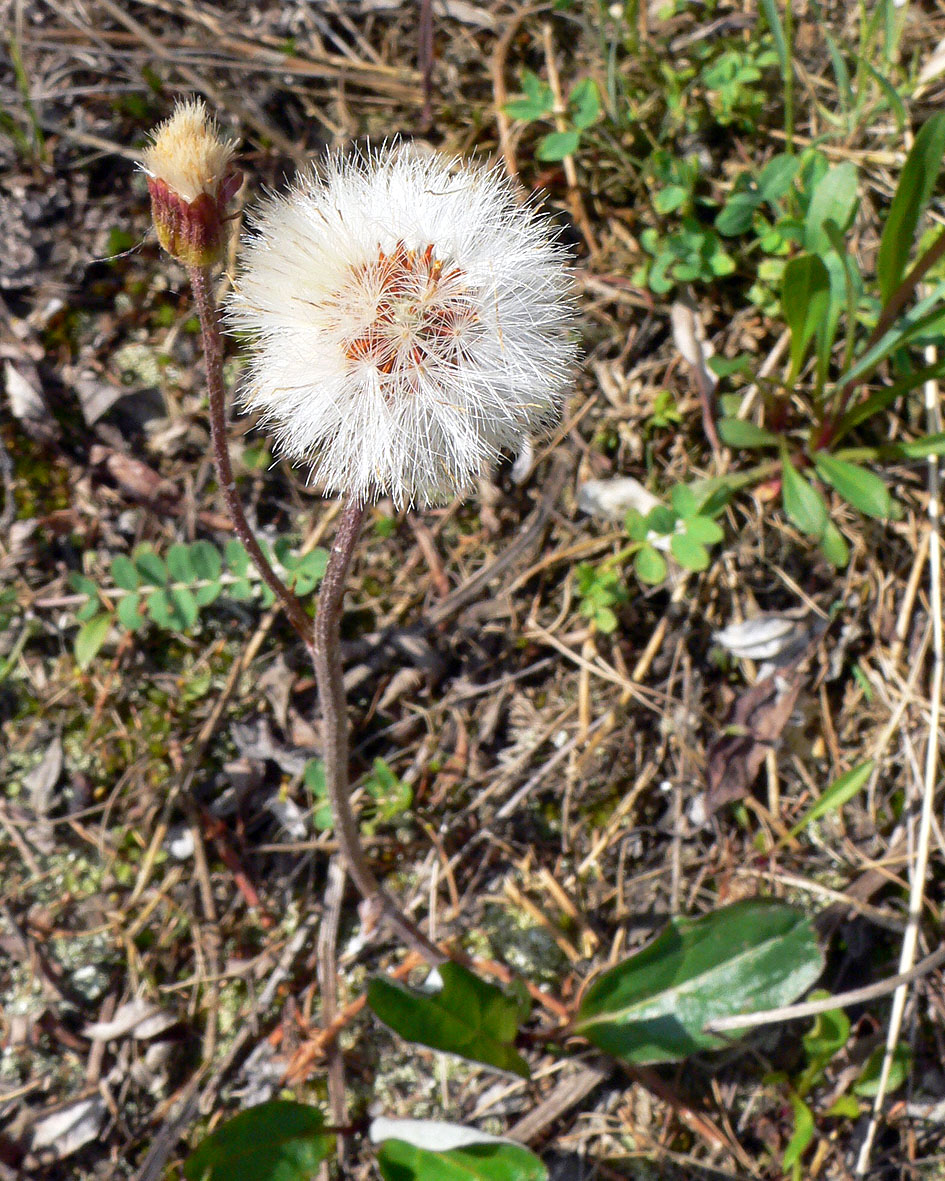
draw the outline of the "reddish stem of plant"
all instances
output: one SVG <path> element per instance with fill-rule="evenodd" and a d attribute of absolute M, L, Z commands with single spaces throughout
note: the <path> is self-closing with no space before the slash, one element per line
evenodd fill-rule
<path fill-rule="evenodd" d="M 405 943 L 434 966 L 449 959 L 402 911 L 377 880 L 361 845 L 357 822 L 350 805 L 348 770 L 349 757 L 347 711 L 340 647 L 340 623 L 345 586 L 354 548 L 359 536 L 365 512 L 364 506 L 350 499 L 344 506 L 319 593 L 316 612 L 313 660 L 322 713 L 323 749 L 322 753 L 327 794 L 331 806 L 335 835 L 348 872 L 365 900 L 378 906 L 391 926 Z"/>
<path fill-rule="evenodd" d="M 223 353 L 219 314 L 213 290 L 210 268 L 193 267 L 189 273 L 201 327 L 206 366 L 212 447 L 218 479 L 235 532 L 252 559 L 262 578 L 283 605 L 290 622 L 310 651 L 313 647 L 311 622 L 300 601 L 277 576 L 263 553 L 245 516 L 237 491 L 230 460 L 227 437 L 223 372 Z"/>

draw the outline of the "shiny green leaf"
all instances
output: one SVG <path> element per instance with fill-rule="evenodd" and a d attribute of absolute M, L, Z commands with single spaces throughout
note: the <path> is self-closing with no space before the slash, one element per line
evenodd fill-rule
<path fill-rule="evenodd" d="M 404 1141 L 392 1139 L 384 1142 L 378 1151 L 378 1166 L 384 1181 L 547 1181 L 547 1171 L 541 1161 L 524 1147 L 509 1143 L 482 1142 L 439 1152 L 419 1147 Z"/>
<path fill-rule="evenodd" d="M 931 116 L 918 132 L 902 170 L 881 237 L 876 267 L 882 302 L 887 303 L 906 273 L 919 220 L 933 193 L 945 151 L 945 112 L 939 111 Z"/>
<path fill-rule="evenodd" d="M 451 1053 L 528 1078 L 530 1074 L 528 1066 L 513 1045 L 523 1015 L 518 1002 L 457 963 L 447 961 L 437 969 L 443 986 L 435 991 L 409 988 L 379 976 L 371 980 L 368 987 L 368 1004 L 378 1018 L 408 1041 Z"/>
<path fill-rule="evenodd" d="M 875 518 L 886 519 L 891 515 L 893 502 L 888 490 L 882 479 L 874 473 L 849 462 L 837 458 L 825 452 L 818 452 L 814 457 L 815 465 L 818 473 L 825 483 L 830 484 L 844 500 L 864 514 Z"/>
<path fill-rule="evenodd" d="M 822 537 L 828 521 L 827 508 L 819 492 L 792 465 L 785 452 L 782 458 L 782 495 L 785 511 L 790 520 L 805 534 L 818 539 Z"/>
<path fill-rule="evenodd" d="M 790 260 L 784 269 L 781 296 L 783 314 L 791 334 L 790 351 L 791 360 L 789 384 L 796 378 L 802 366 L 813 337 L 828 315 L 831 299 L 831 281 L 827 267 L 821 258 L 812 254 L 804 254 Z"/>
<path fill-rule="evenodd" d="M 74 642 L 74 654 L 76 661 L 80 668 L 84 669 L 88 667 L 100 650 L 107 636 L 112 623 L 112 617 L 110 613 L 101 613 L 83 623 L 78 632 Z"/>
<path fill-rule="evenodd" d="M 573 1027 L 598 1048 L 636 1065 L 677 1060 L 699 1051 L 727 1046 L 731 1038 L 705 1033 L 705 1025 L 714 1020 L 790 1003 L 814 982 L 824 966 L 811 923 L 801 911 L 783 903 L 764 900 L 743 900 L 697 919 L 675 918 L 653 942 L 598 978 L 586 992 Z"/>
<path fill-rule="evenodd" d="M 187 1181 L 311 1181 L 318 1171 L 319 1165 L 331 1156 L 334 1146 L 334 1137 L 323 1132 L 324 1116 L 314 1107 L 292 1101 L 272 1101 L 248 1109 L 222 1125 L 203 1141 L 185 1162 L 182 1170 Z"/>
<path fill-rule="evenodd" d="M 751 422 L 734 418 L 721 418 L 717 424 L 718 433 L 723 442 L 730 447 L 749 448 L 758 448 L 778 444 L 778 438 L 774 433 Z"/>
<path fill-rule="evenodd" d="M 867 783 L 874 769 L 875 764 L 873 760 L 868 760 L 840 776 L 818 799 L 788 834 L 790 838 L 794 837 L 810 824 L 828 813 L 839 809 L 856 795 Z"/>

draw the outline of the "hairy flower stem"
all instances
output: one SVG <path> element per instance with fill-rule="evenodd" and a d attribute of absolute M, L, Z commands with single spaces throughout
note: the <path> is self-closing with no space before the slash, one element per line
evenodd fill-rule
<path fill-rule="evenodd" d="M 345 504 L 318 596 L 313 660 L 322 713 L 324 775 L 338 845 L 352 879 L 366 901 L 379 905 L 384 916 L 403 941 L 435 966 L 449 958 L 403 913 L 394 900 L 381 886 L 369 864 L 361 844 L 356 819 L 351 809 L 348 778 L 348 735 L 347 712 L 340 647 L 340 622 L 347 574 L 365 514 L 365 508 L 353 498 Z"/>
<path fill-rule="evenodd" d="M 237 535 L 249 554 L 263 579 L 284 607 L 290 622 L 311 652 L 312 649 L 311 622 L 300 601 L 277 576 L 263 553 L 255 536 L 246 519 L 237 491 L 231 465 L 227 438 L 223 373 L 223 355 L 219 316 L 209 267 L 191 267 L 189 273 L 202 331 L 202 339 L 206 365 L 212 446 L 216 470 L 226 505 Z"/>

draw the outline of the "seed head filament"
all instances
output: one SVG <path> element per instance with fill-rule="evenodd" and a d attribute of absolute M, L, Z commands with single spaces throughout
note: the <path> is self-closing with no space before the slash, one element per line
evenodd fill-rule
<path fill-rule="evenodd" d="M 342 337 L 343 351 L 351 366 L 371 365 L 380 375 L 406 381 L 407 389 L 415 388 L 420 375 L 432 369 L 454 368 L 463 363 L 468 335 L 478 318 L 461 267 L 447 268 L 431 243 L 421 250 L 408 249 L 401 239 L 389 253 L 379 247 L 376 258 L 351 268 L 346 280 L 333 299 L 337 312 L 348 312 L 346 323 L 351 324 L 350 308 L 357 308 L 357 327 Z"/>

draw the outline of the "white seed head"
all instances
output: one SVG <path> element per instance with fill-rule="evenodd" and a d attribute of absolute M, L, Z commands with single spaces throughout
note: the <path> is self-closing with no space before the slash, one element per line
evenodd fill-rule
<path fill-rule="evenodd" d="M 203 100 L 193 99 L 178 103 L 172 115 L 154 129 L 150 145 L 142 153 L 141 166 L 150 178 L 164 182 L 171 191 L 189 203 L 195 201 L 203 192 L 215 197 L 219 184 L 227 176 L 236 148 L 234 141 L 221 138 L 215 121 L 211 119 Z"/>
<path fill-rule="evenodd" d="M 270 423 L 289 457 L 310 463 L 314 479 L 330 492 L 350 494 L 363 503 L 388 495 L 398 506 L 440 504 L 466 490 L 504 448 L 516 453 L 528 437 L 547 426 L 559 413 L 566 379 L 576 356 L 567 258 L 545 216 L 517 202 L 511 186 L 498 172 L 393 145 L 363 156 L 332 157 L 322 171 L 301 174 L 286 195 L 270 198 L 256 216 L 252 234 L 244 244 L 241 271 L 227 309 L 230 326 L 249 335 L 253 349 L 242 400 Z"/>

